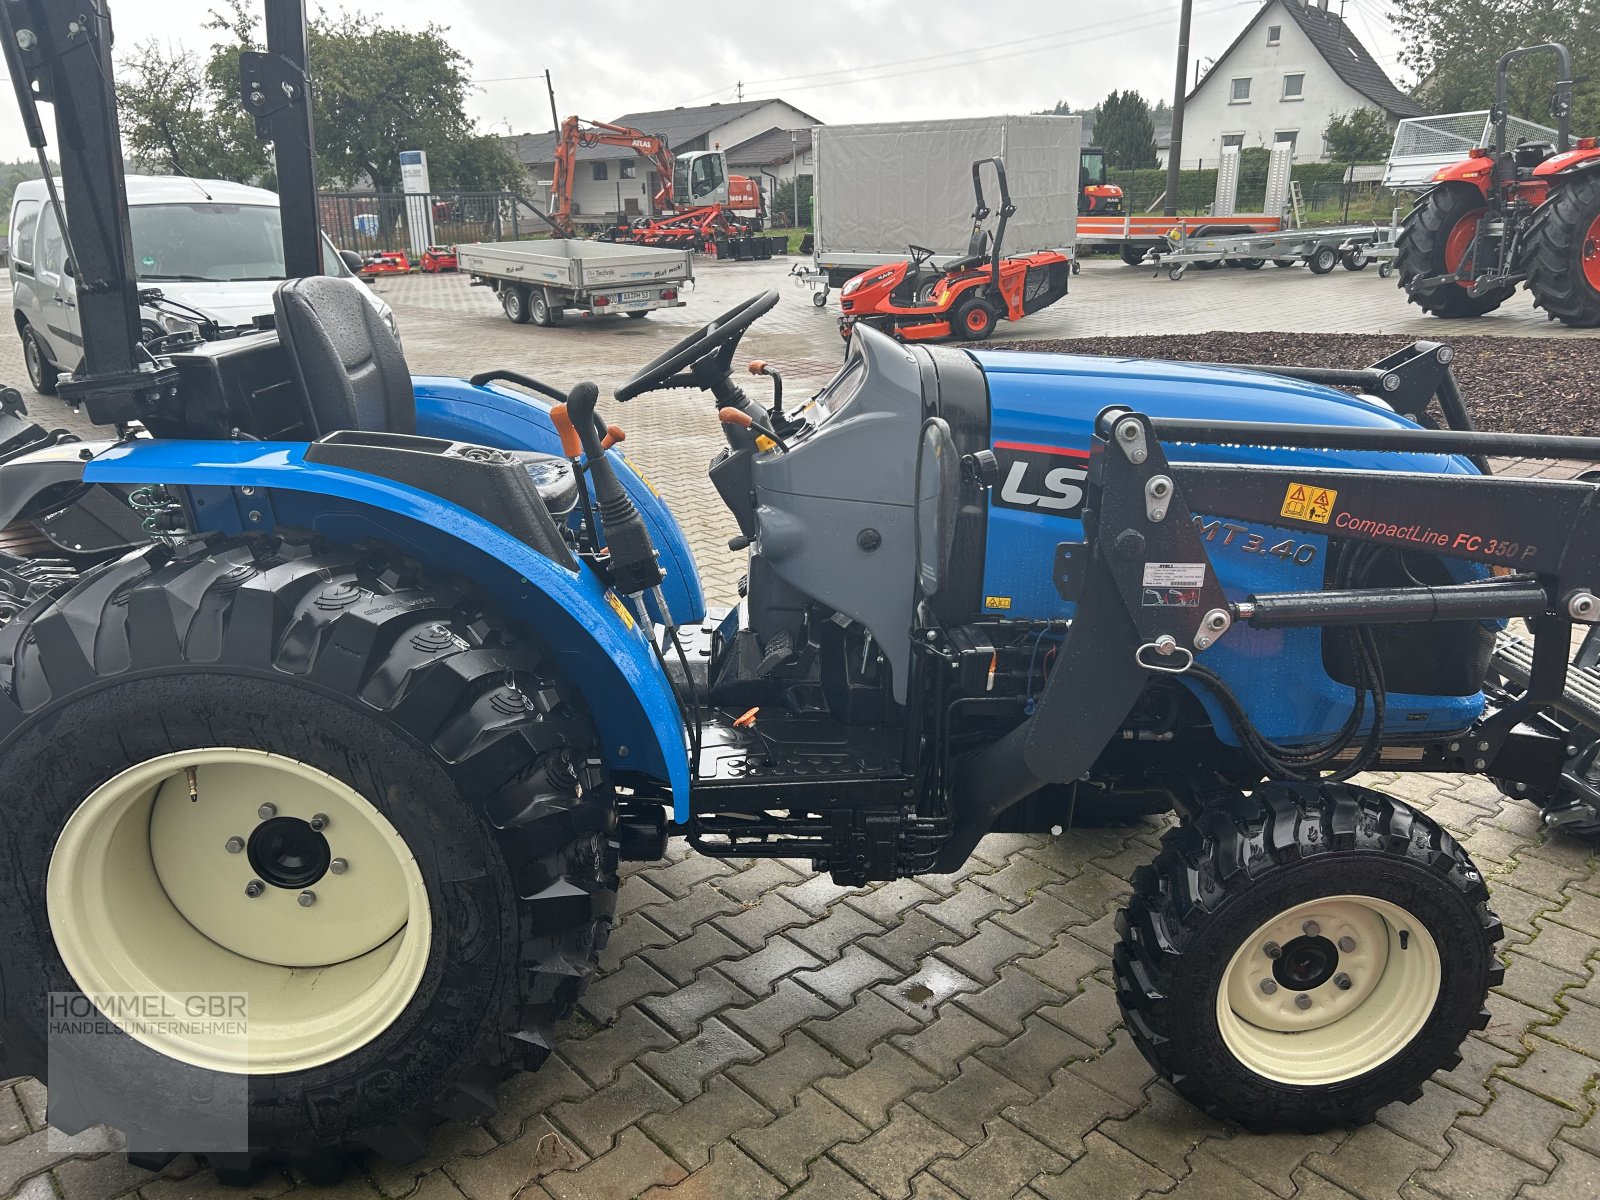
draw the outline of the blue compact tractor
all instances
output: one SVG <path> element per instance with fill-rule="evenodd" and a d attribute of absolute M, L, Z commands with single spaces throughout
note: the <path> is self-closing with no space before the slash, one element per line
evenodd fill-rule
<path fill-rule="evenodd" d="M 660 858 L 672 833 L 706 856 L 808 859 L 843 885 L 957 871 L 991 831 L 1072 832 L 1077 809 L 1177 812 L 1116 925 L 1115 984 L 1132 1038 L 1159 1072 L 1205 1111 L 1257 1130 L 1361 1123 L 1453 1064 L 1501 974 L 1486 882 L 1448 832 L 1400 800 L 1349 780 L 1366 769 L 1482 774 L 1563 811 L 1586 795 L 1566 749 L 1593 702 L 1566 678 L 1573 626 L 1600 620 L 1600 486 L 1486 475 L 1484 453 L 1594 457 L 1596 440 L 1473 433 L 1440 346 L 1421 344 L 1364 372 L 1258 370 L 907 346 L 860 327 L 835 378 L 801 405 L 761 404 L 736 382 L 735 354 L 778 295 L 760 294 L 705 325 L 615 389 L 616 403 L 698 388 L 727 441 L 708 469 L 749 561 L 738 607 L 708 611 L 686 540 L 664 503 L 614 448 L 595 385 L 486 366 L 470 380 L 411 376 L 397 339 L 350 282 L 321 276 L 300 0 L 268 0 L 268 51 L 244 55 L 242 98 L 276 148 L 286 266 L 271 322 L 143 346 L 128 221 L 104 6 L 0 0 L 0 38 L 34 145 L 46 145 L 37 105 L 54 105 L 62 216 L 84 333 L 85 365 L 58 388 L 106 431 L 96 442 L 33 426 L 11 393 L 0 412 L 0 880 L 0 1075 L 47 1077 L 55 1126 L 118 1125 L 141 1164 L 197 1150 L 228 1180 L 280 1163 L 326 1179 L 355 1151 L 415 1158 L 435 1122 L 487 1116 L 501 1080 L 544 1063 L 608 943 L 621 861 Z M 1527 622 L 1513 680 L 1490 659 L 1509 619 Z"/>

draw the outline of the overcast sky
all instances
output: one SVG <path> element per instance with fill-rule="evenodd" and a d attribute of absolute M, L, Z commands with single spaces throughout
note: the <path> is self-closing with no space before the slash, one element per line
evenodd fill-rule
<path fill-rule="evenodd" d="M 677 10 L 659 0 L 611 0 L 588 4 L 519 0 L 388 0 L 379 6 L 358 5 L 406 28 L 442 22 L 480 81 L 469 109 L 483 130 L 537 132 L 551 128 L 541 72 L 552 71 L 560 113 L 608 120 L 626 112 L 735 99 L 740 80 L 746 97 L 781 96 L 826 123 L 1026 112 L 1066 98 L 1075 106 L 1092 106 L 1113 89 L 1133 88 L 1170 101 L 1176 50 L 1178 0 L 1117 0 L 1113 3 L 1049 0 L 814 0 L 803 2 L 688 0 Z M 207 0 L 109 0 L 121 47 L 155 39 L 204 51 L 213 37 L 204 27 Z M 1258 0 L 1196 0 L 1190 64 L 1222 53 L 1258 7 Z M 1378 59 L 1403 85 L 1387 0 L 1344 0 L 1345 19 Z M 0 101 L 0 157 L 16 158 L 29 152 L 8 92 Z"/>

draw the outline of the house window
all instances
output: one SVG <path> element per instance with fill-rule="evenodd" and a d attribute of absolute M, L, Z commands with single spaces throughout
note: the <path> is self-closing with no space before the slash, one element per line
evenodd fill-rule
<path fill-rule="evenodd" d="M 1250 77 L 1232 78 L 1231 85 L 1231 103 L 1248 103 L 1250 99 L 1252 81 Z"/>
<path fill-rule="evenodd" d="M 619 178 L 626 180 L 636 179 L 637 171 L 637 163 L 630 161 L 625 161 L 620 164 L 620 171 Z"/>
<path fill-rule="evenodd" d="M 1267 27 L 1267 45 L 1271 46 L 1280 44 L 1281 26 L 1275 25 Z"/>
<path fill-rule="evenodd" d="M 1294 153 L 1298 134 L 1298 130 L 1280 130 L 1275 132 L 1274 140 L 1276 144 L 1282 144 L 1286 143 L 1290 146 L 1291 158 Z"/>
<path fill-rule="evenodd" d="M 802 157 L 802 164 L 809 167 L 814 165 L 813 155 L 813 151 L 805 151 Z"/>
<path fill-rule="evenodd" d="M 597 161 L 592 163 L 592 179 L 595 181 L 605 181 L 608 177 L 608 167 L 606 161 Z"/>
<path fill-rule="evenodd" d="M 1283 88 L 1282 99 L 1287 100 L 1298 100 L 1303 99 L 1304 73 L 1294 73 L 1283 76 Z"/>
<path fill-rule="evenodd" d="M 1244 137 L 1244 133 L 1230 133 L 1222 135 L 1221 144 L 1223 149 L 1233 148 L 1242 150 Z"/>

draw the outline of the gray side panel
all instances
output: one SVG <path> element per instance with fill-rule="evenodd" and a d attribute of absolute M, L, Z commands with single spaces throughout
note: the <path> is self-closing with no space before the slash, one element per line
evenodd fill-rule
<path fill-rule="evenodd" d="M 905 347 L 870 329 L 857 329 L 850 354 L 866 356 L 868 377 L 855 399 L 790 454 L 766 454 L 755 462 L 753 471 L 757 502 L 757 533 L 751 554 L 760 556 L 792 587 L 865 625 L 890 664 L 895 698 L 904 703 L 910 657 L 908 633 L 913 613 L 915 557 L 912 532 L 916 446 L 923 416 L 921 377 L 915 358 Z M 882 536 L 877 550 L 861 550 L 857 537 L 867 528 Z"/>
<path fill-rule="evenodd" d="M 1075 245 L 1081 120 L 1065 116 L 1008 116 L 916 122 L 820 127 L 813 131 L 816 153 L 816 226 L 818 254 L 865 253 L 903 254 L 908 243 L 917 243 L 947 254 L 965 254 L 970 233 L 973 204 L 970 163 L 979 158 L 1004 157 L 1017 214 L 1008 228 L 1007 248 L 1020 252 Z M 984 187 L 993 190 L 987 173 Z"/>

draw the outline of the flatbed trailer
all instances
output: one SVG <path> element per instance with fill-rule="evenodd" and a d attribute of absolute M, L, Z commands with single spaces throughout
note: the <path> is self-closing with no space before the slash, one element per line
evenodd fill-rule
<path fill-rule="evenodd" d="M 1249 269 L 1258 269 L 1269 261 L 1282 267 L 1304 264 L 1315 274 L 1326 274 L 1341 264 L 1351 271 L 1361 270 L 1377 259 L 1390 257 L 1395 234 L 1393 227 L 1372 223 L 1237 233 L 1201 232 L 1168 234 L 1164 248 L 1156 247 L 1144 255 L 1158 270 L 1165 265 L 1169 279 L 1180 280 L 1190 264 L 1205 266 L 1237 264 Z"/>
<path fill-rule="evenodd" d="M 1263 213 L 1248 214 L 1173 216 L 1150 213 L 1126 213 L 1113 215 L 1079 215 L 1077 223 L 1078 241 L 1087 246 L 1117 246 L 1126 265 L 1137 265 L 1143 262 L 1150 251 L 1169 244 L 1169 235 L 1176 231 L 1185 236 L 1214 233 L 1269 233 L 1282 229 L 1283 219 Z"/>
<path fill-rule="evenodd" d="M 500 299 L 504 312 L 515 324 L 557 325 L 566 311 L 575 310 L 596 316 L 624 313 L 637 319 L 656 309 L 683 306 L 682 287 L 694 279 L 692 254 L 686 250 L 574 239 L 466 244 L 457 247 L 460 270 L 469 274 L 471 286 L 490 287 Z"/>

